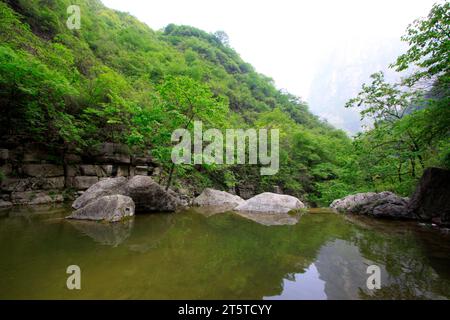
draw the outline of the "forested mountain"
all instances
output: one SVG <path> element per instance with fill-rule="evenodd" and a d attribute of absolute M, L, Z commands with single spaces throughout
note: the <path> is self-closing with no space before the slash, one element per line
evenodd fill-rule
<path fill-rule="evenodd" d="M 178 168 L 176 184 L 191 184 L 201 188 L 214 185 L 226 189 L 238 186 L 271 191 L 276 184 L 285 191 L 314 201 L 321 197 L 316 182 L 336 178 L 336 170 L 342 163 L 341 154 L 347 153 L 352 143 L 345 134 L 320 121 L 308 111 L 306 103 L 291 94 L 278 91 L 270 78 L 259 73 L 228 45 L 225 32 L 210 34 L 189 26 L 168 25 L 164 30 L 155 31 L 128 14 L 108 9 L 98 0 L 20 1 L 0 1 L 0 72 L 2 116 L 0 128 L 2 137 L 11 136 L 83 150 L 103 141 L 127 143 L 135 150 L 151 150 L 152 155 L 168 170 L 170 166 L 171 132 L 188 121 L 187 104 L 181 97 L 186 94 L 197 107 L 196 118 L 218 128 L 279 128 L 281 132 L 280 173 L 274 176 L 260 177 L 257 166 L 184 166 Z M 81 7 L 81 29 L 71 31 L 66 27 L 67 9 L 72 3 Z"/>
<path fill-rule="evenodd" d="M 389 118 L 374 118 L 378 128 L 384 127 L 384 140 L 389 133 L 399 135 L 380 154 L 372 151 L 390 141 L 378 143 L 382 131 L 374 131 L 352 142 L 346 134 L 321 121 L 308 110 L 307 104 L 298 97 L 276 89 L 272 79 L 259 73 L 230 47 L 225 32 L 210 34 L 189 26 L 168 25 L 164 30 L 155 31 L 128 14 L 108 9 L 99 0 L 0 0 L 0 131 L 3 143 L 12 139 L 21 143 L 36 141 L 66 150 L 86 151 L 101 142 L 127 143 L 134 152 L 149 152 L 164 168 L 160 183 L 167 183 L 170 169 L 171 134 L 175 129 L 185 126 L 192 130 L 192 118 L 203 121 L 205 128 L 280 128 L 280 172 L 273 176 L 260 176 L 257 165 L 177 165 L 173 188 L 191 188 L 198 192 L 208 185 L 227 190 L 272 191 L 275 186 L 312 204 L 327 204 L 334 199 L 356 191 L 387 189 L 408 195 L 421 167 L 437 163 L 442 156 L 439 150 L 448 148 L 444 141 L 446 122 L 441 122 L 430 139 L 415 138 L 410 140 L 411 135 L 423 133 L 429 120 L 426 116 L 439 114 L 426 111 L 413 123 L 416 129 L 406 133 L 402 128 L 412 124 L 404 120 L 393 128 L 388 126 Z M 68 6 L 78 4 L 81 9 L 81 29 L 70 30 L 66 25 Z M 355 103 L 370 106 L 371 100 L 361 94 Z M 363 114 L 369 116 L 378 115 L 377 111 L 370 109 Z M 415 62 L 404 57 L 399 64 Z M 407 146 L 401 154 L 398 145 Z M 383 81 L 379 77 L 373 90 Z M 427 156 L 429 150 L 434 150 L 433 156 Z M 446 119 L 443 112 L 439 118 Z"/>

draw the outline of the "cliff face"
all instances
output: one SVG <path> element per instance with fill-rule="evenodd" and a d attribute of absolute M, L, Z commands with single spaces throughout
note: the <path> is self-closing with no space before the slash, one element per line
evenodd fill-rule
<path fill-rule="evenodd" d="M 64 153 L 60 150 L 52 150 L 42 144 L 32 143 L 7 149 L 0 149 L 0 168 L 4 174 L 1 183 L 1 207 L 24 204 L 40 204 L 64 201 L 78 195 L 100 180 L 110 177 L 132 177 L 136 175 L 141 175 L 158 177 L 160 169 L 151 157 L 147 155 L 130 155 L 130 150 L 124 145 L 109 143 L 103 143 L 93 148 L 91 154 L 69 153 Z"/>

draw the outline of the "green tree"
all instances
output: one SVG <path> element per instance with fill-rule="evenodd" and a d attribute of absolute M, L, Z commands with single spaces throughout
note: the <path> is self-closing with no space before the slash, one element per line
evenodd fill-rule
<path fill-rule="evenodd" d="M 395 64 L 391 65 L 398 71 L 402 71 L 407 69 L 414 65 L 420 68 L 407 78 L 407 83 L 413 84 L 420 80 L 432 79 L 434 77 L 438 77 L 448 85 L 450 66 L 450 2 L 445 2 L 441 4 L 434 4 L 427 18 L 417 19 L 408 27 L 406 34 L 401 39 L 409 44 L 409 48 L 406 53 L 399 56 Z"/>
<path fill-rule="evenodd" d="M 417 20 L 408 27 L 407 34 L 401 39 L 409 43 L 409 48 L 406 53 L 400 56 L 392 67 L 401 72 L 414 67 L 414 72 L 404 79 L 401 84 L 387 84 L 382 73 L 372 74 L 372 82 L 368 85 L 364 84 L 360 93 L 346 104 L 346 107 L 362 107 L 361 118 L 370 118 L 373 122 L 373 128 L 359 135 L 355 142 L 355 149 L 365 181 L 375 188 L 391 189 L 403 194 L 408 194 L 424 167 L 431 165 L 447 166 L 450 151 L 448 142 L 450 123 L 449 61 L 450 43 L 450 22 L 449 3 L 434 5 L 427 18 Z"/>
<path fill-rule="evenodd" d="M 223 127 L 228 110 L 222 98 L 214 96 L 209 87 L 188 77 L 180 76 L 176 77 L 168 77 L 157 89 L 159 97 L 152 109 L 155 114 L 151 118 L 147 118 L 156 129 L 153 136 L 152 146 L 154 145 L 155 152 L 163 163 L 170 163 L 170 152 L 172 144 L 170 139 L 173 131 L 179 128 L 192 130 L 194 121 L 198 120 L 202 121 L 205 128 L 210 127 Z M 166 185 L 167 190 L 171 185 L 176 165 L 172 163 L 169 170 L 169 176 Z M 140 123 L 146 126 L 151 124 L 149 123 Z"/>

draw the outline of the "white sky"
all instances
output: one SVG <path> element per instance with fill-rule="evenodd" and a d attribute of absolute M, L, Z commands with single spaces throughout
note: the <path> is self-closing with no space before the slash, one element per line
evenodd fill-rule
<path fill-rule="evenodd" d="M 235 48 L 244 60 L 252 64 L 257 71 L 273 78 L 278 88 L 283 88 L 307 100 L 311 80 L 320 61 L 342 44 L 356 38 L 360 39 L 370 37 L 384 39 L 400 38 L 409 23 L 420 16 L 426 16 L 435 0 L 102 0 L 105 6 L 130 13 L 154 29 L 160 29 L 170 23 L 190 25 L 211 32 L 223 30 L 229 35 L 231 46 Z"/>

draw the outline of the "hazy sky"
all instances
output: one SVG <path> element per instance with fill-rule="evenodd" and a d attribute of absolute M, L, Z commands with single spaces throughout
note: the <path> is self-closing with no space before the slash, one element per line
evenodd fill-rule
<path fill-rule="evenodd" d="M 154 29 L 160 29 L 170 23 L 191 25 L 209 32 L 223 30 L 229 35 L 231 46 L 235 48 L 244 60 L 255 66 L 256 70 L 274 79 L 278 88 L 283 88 L 307 100 L 311 81 L 321 60 L 335 50 L 341 44 L 357 39 L 372 37 L 382 41 L 388 38 L 400 38 L 409 23 L 420 16 L 426 16 L 435 0 L 102 0 L 106 6 L 130 13 Z M 349 60 L 353 53 L 349 52 Z"/>

